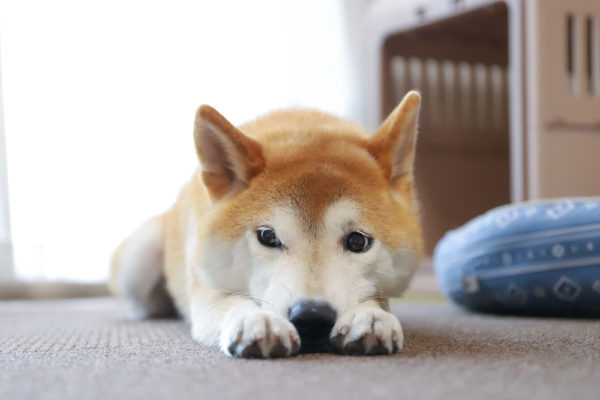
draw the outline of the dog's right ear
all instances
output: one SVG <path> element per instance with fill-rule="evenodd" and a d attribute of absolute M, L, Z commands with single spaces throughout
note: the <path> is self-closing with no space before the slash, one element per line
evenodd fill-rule
<path fill-rule="evenodd" d="M 262 147 L 260 143 L 245 135 L 213 108 L 207 105 L 202 105 L 197 110 L 194 127 L 194 136 L 196 151 L 201 165 L 203 181 L 208 190 L 213 201 L 219 200 L 234 190 L 242 189 L 248 186 L 252 178 L 261 172 L 265 166 L 265 162 L 262 152 Z"/>

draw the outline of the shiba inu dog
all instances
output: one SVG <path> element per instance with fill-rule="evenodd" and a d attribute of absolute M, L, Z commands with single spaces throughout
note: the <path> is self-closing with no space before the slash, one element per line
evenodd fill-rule
<path fill-rule="evenodd" d="M 113 255 L 110 287 L 128 300 L 137 317 L 160 316 L 174 309 L 190 323 L 193 338 L 202 344 L 219 346 L 228 356 L 261 358 L 290 356 L 302 352 L 330 350 L 344 354 L 392 354 L 402 349 L 403 335 L 398 318 L 388 311 L 388 298 L 402 295 L 417 266 L 423 249 L 412 173 L 420 96 L 410 91 L 372 137 L 352 123 L 318 111 L 296 110 L 275 112 L 236 128 L 210 106 L 201 106 L 197 111 L 194 128 L 194 140 L 200 166 L 169 211 L 148 221 L 123 243 Z"/>

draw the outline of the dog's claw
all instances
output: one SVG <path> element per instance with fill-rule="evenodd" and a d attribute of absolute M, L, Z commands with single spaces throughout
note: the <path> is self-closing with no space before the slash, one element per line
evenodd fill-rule
<path fill-rule="evenodd" d="M 250 345 L 245 347 L 242 351 L 241 353 L 241 357 L 248 358 L 261 358 L 262 356 L 262 352 L 259 344 L 258 341 L 253 341 Z"/>
<path fill-rule="evenodd" d="M 275 344 L 271 350 L 269 354 L 269 357 L 273 358 L 277 358 L 284 357 L 287 355 L 287 350 L 284 345 L 280 342 L 276 344 Z"/>
<path fill-rule="evenodd" d="M 236 356 L 237 353 L 236 350 L 238 343 L 234 341 L 228 347 L 228 353 L 233 356 Z"/>
<path fill-rule="evenodd" d="M 360 339 L 346 344 L 342 349 L 342 353 L 344 354 L 351 355 L 362 355 L 366 353 L 364 342 L 362 339 Z"/>
<path fill-rule="evenodd" d="M 343 348 L 344 336 L 344 335 L 340 333 L 331 338 L 330 341 L 334 349 L 338 350 Z"/>
<path fill-rule="evenodd" d="M 389 351 L 389 350 L 382 341 L 378 341 L 376 345 L 371 349 L 371 354 L 383 355 L 391 353 Z M 392 352 L 395 353 L 395 351 Z"/>
<path fill-rule="evenodd" d="M 299 353 L 301 346 L 299 335 L 292 333 L 290 336 L 291 341 L 292 345 L 292 350 L 291 354 L 294 355 Z"/>

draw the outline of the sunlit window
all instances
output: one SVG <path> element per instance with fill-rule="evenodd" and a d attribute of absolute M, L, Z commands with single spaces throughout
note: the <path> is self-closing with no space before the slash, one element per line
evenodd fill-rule
<path fill-rule="evenodd" d="M 349 117 L 354 87 L 349 64 L 342 1 L 132 1 L 4 0 L 0 10 L 0 44 L 11 219 L 17 278 L 90 281 L 106 279 L 110 251 L 142 221 L 169 208 L 182 184 L 190 177 L 196 164 L 191 132 L 195 108 L 202 103 L 211 104 L 237 125 L 271 109 L 292 106 L 311 106 Z"/>

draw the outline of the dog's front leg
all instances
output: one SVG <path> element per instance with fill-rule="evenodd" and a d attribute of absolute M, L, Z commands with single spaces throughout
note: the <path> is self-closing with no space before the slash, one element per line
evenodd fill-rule
<path fill-rule="evenodd" d="M 380 305 L 374 300 L 368 300 L 344 312 L 337 320 L 330 334 L 331 343 L 335 350 L 343 354 L 356 355 L 379 354 L 393 354 L 402 349 L 403 339 L 403 333 L 399 321 L 395 315 L 382 309 Z"/>
<path fill-rule="evenodd" d="M 247 297 L 214 292 L 208 297 L 205 292 L 192 299 L 191 315 L 192 333 L 194 339 L 201 343 L 211 345 L 218 344 L 225 353 L 234 357 L 255 358 L 266 358 L 285 357 L 297 354 L 300 348 L 300 338 L 294 326 L 286 319 L 272 312 L 263 310 L 253 301 Z"/>

